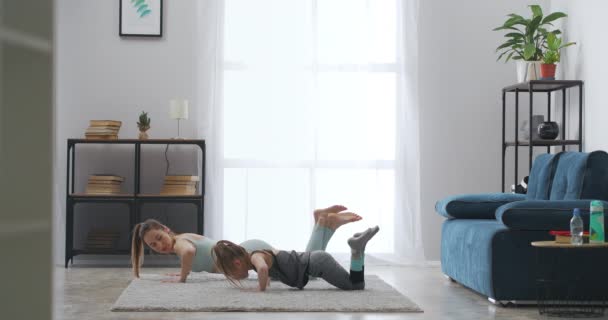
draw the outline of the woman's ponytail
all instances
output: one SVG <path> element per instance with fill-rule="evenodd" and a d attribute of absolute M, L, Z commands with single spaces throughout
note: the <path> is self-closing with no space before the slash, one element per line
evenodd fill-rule
<path fill-rule="evenodd" d="M 139 278 L 139 272 L 141 265 L 143 262 L 143 241 L 141 236 L 141 232 L 142 226 L 146 223 L 138 223 L 134 228 L 132 234 L 131 260 L 133 273 L 136 278 Z"/>

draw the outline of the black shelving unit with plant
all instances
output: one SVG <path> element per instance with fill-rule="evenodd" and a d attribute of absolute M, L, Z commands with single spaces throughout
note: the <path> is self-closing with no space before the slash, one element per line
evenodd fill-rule
<path fill-rule="evenodd" d="M 107 140 L 67 139 L 67 148 L 66 199 L 66 228 L 65 251 L 65 267 L 67 268 L 69 261 L 73 261 L 73 257 L 80 254 L 129 254 L 129 250 L 112 249 L 91 251 L 74 249 L 74 210 L 76 205 L 81 203 L 124 204 L 129 208 L 129 230 L 133 229 L 134 225 L 140 221 L 144 205 L 148 203 L 172 203 L 191 204 L 196 207 L 197 225 L 196 231 L 202 235 L 204 228 L 204 217 L 205 171 L 206 149 L 204 140 L 182 139 L 151 139 L 147 140 L 129 139 Z M 200 180 L 197 194 L 191 195 L 176 195 L 144 194 L 140 193 L 141 179 L 141 145 L 195 145 L 202 151 L 201 162 L 201 171 L 199 175 Z M 128 145 L 134 145 L 134 166 L 133 193 L 125 194 L 101 195 L 94 195 L 83 193 L 75 193 L 76 146 L 81 144 Z"/>
<path fill-rule="evenodd" d="M 518 171 L 519 147 L 528 147 L 529 163 L 528 171 L 532 168 L 533 154 L 534 147 L 546 147 L 547 153 L 551 153 L 551 146 L 561 146 L 561 150 L 565 151 L 567 146 L 571 145 L 578 146 L 579 151 L 582 151 L 583 135 L 583 81 L 577 80 L 532 80 L 532 81 L 515 84 L 502 89 L 502 164 L 501 187 L 503 193 L 505 190 L 505 183 L 506 179 L 505 172 L 506 152 L 508 147 L 514 147 L 514 185 L 519 184 Z M 533 127 L 534 99 L 535 94 L 547 94 L 547 121 L 551 121 L 551 102 L 552 94 L 561 91 L 561 96 L 562 116 L 560 128 L 560 136 L 555 140 L 533 139 L 533 131 L 538 129 Z M 570 109 L 566 98 L 569 91 L 578 89 L 578 139 L 567 139 L 567 113 Z M 529 93 L 529 140 L 523 141 L 519 141 L 519 99 L 520 93 Z M 515 103 L 514 110 L 515 114 L 514 141 L 506 141 L 506 110 L 507 112 L 506 100 L 507 94 L 514 94 L 514 99 Z"/>

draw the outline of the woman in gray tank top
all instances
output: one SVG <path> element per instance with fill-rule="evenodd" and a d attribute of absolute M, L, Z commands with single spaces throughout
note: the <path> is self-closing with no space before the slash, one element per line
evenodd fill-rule
<path fill-rule="evenodd" d="M 132 266 L 135 277 L 139 277 L 140 268 L 143 261 L 143 253 L 144 243 L 151 249 L 159 253 L 168 254 L 174 253 L 179 257 L 181 266 L 180 273 L 168 274 L 173 277 L 167 281 L 175 282 L 185 282 L 190 271 L 199 272 L 205 271 L 214 273 L 218 272 L 215 268 L 213 259 L 210 251 L 217 241 L 201 235 L 191 233 L 177 234 L 173 233 L 168 227 L 153 219 L 149 219 L 136 225 L 133 230 L 131 254 Z M 307 246 L 306 251 L 324 250 L 336 229 L 344 224 L 360 220 L 360 216 L 351 212 L 344 212 L 347 208 L 340 205 L 335 205 L 327 208 L 315 210 L 314 214 L 315 224 Z M 240 244 L 248 253 L 260 250 L 274 250 L 273 246 L 259 239 L 251 239 Z"/>
<path fill-rule="evenodd" d="M 249 252 L 244 248 L 229 241 L 218 241 L 212 251 L 217 268 L 234 284 L 239 280 L 246 278 L 250 269 L 258 272 L 258 289 L 264 292 L 269 283 L 270 278 L 277 279 L 288 286 L 303 289 L 306 285 L 310 276 L 322 278 L 339 289 L 348 290 L 361 290 L 365 288 L 364 275 L 364 254 L 366 243 L 380 230 L 377 226 L 355 234 L 347 242 L 351 249 L 351 256 L 350 273 L 340 266 L 332 256 L 324 251 L 301 252 L 291 251 L 265 250 Z"/>

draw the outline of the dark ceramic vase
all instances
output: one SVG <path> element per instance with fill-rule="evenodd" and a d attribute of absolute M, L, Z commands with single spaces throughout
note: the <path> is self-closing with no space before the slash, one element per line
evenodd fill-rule
<path fill-rule="evenodd" d="M 538 133 L 540 138 L 543 139 L 552 140 L 558 137 L 559 133 L 559 127 L 557 123 L 555 122 L 549 121 L 545 121 L 538 126 Z"/>

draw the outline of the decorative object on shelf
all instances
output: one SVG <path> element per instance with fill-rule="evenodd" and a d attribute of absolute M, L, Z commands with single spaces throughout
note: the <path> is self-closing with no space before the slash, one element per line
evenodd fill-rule
<path fill-rule="evenodd" d="M 530 134 L 529 121 L 528 119 L 524 119 L 521 124 L 519 131 L 522 139 L 525 140 L 530 140 Z M 544 122 L 544 115 L 533 115 L 532 120 L 532 128 L 538 128 L 538 126 Z M 532 140 L 538 140 L 539 136 L 537 130 L 533 130 L 532 133 Z"/>
<path fill-rule="evenodd" d="M 550 140 L 552 140 L 558 137 L 559 133 L 559 126 L 556 122 L 550 121 L 546 121 L 539 124 L 537 128 L 538 134 L 541 139 Z"/>
<path fill-rule="evenodd" d="M 117 244 L 120 237 L 120 232 L 115 230 L 107 229 L 91 229 L 88 234 L 85 247 L 87 251 L 93 252 L 98 251 L 104 251 L 111 250 L 115 249 Z"/>
<path fill-rule="evenodd" d="M 547 34 L 546 46 L 546 50 L 543 55 L 543 62 L 541 65 L 541 80 L 555 80 L 556 63 L 560 61 L 561 57 L 560 50 L 563 48 L 577 44 L 574 42 L 570 42 L 562 45 L 562 40 L 555 32 L 551 32 Z"/>
<path fill-rule="evenodd" d="M 119 36 L 162 37 L 162 33 L 163 21 L 162 17 L 163 5 L 163 0 L 119 0 Z"/>
<path fill-rule="evenodd" d="M 183 139 L 180 134 L 180 120 L 188 120 L 188 110 L 189 104 L 188 100 L 182 99 L 172 99 L 170 102 L 169 115 L 171 119 L 177 120 L 177 136 L 173 139 Z"/>
<path fill-rule="evenodd" d="M 516 62 L 517 82 L 526 82 L 532 80 L 538 80 L 540 77 L 540 71 L 541 61 L 524 61 L 518 60 Z"/>
<path fill-rule="evenodd" d="M 167 175 L 164 179 L 164 184 L 161 190 L 160 195 L 196 195 L 196 185 L 199 180 L 199 176 L 181 175 Z"/>
<path fill-rule="evenodd" d="M 150 126 L 151 120 L 148 116 L 147 112 L 142 111 L 142 112 L 139 117 L 139 122 L 138 120 L 137 125 L 139 129 L 139 138 L 140 140 L 144 140 L 148 139 L 148 135 L 146 131 L 150 129 Z"/>
<path fill-rule="evenodd" d="M 527 188 L 528 184 L 529 176 L 525 176 L 517 186 L 515 185 L 511 185 L 511 193 L 524 194 L 528 193 L 527 192 Z"/>
<path fill-rule="evenodd" d="M 505 36 L 507 38 L 505 42 L 496 48 L 496 53 L 500 52 L 497 61 L 504 57 L 506 62 L 512 59 L 518 61 L 517 66 L 517 70 L 518 82 L 525 82 L 538 79 L 540 75 L 540 63 L 543 57 L 543 49 L 546 45 L 547 36 L 551 31 L 555 34 L 561 34 L 560 30 L 547 30 L 555 20 L 568 16 L 564 13 L 558 11 L 543 17 L 542 8 L 538 5 L 529 5 L 532 12 L 532 17 L 528 19 L 513 13 L 506 15 L 509 17 L 502 25 L 492 30 L 497 31 L 504 30 L 508 32 Z"/>
<path fill-rule="evenodd" d="M 118 134 L 121 127 L 122 122 L 114 120 L 90 120 L 90 124 L 85 133 L 86 139 L 101 140 L 114 140 L 118 139 Z"/>
<path fill-rule="evenodd" d="M 113 194 L 120 194 L 122 187 L 123 177 L 107 174 L 97 174 L 95 175 L 91 175 L 89 178 L 86 190 L 86 194 L 110 195 Z"/>

